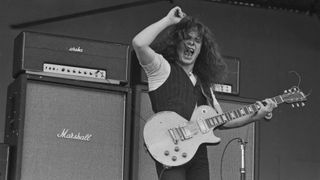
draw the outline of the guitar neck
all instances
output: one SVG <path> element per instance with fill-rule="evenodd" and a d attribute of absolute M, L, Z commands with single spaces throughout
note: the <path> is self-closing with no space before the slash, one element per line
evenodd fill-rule
<path fill-rule="evenodd" d="M 205 119 L 205 122 L 209 128 L 213 128 L 223 124 L 229 121 L 231 121 L 240 118 L 244 116 L 250 115 L 256 113 L 260 108 L 259 104 L 255 103 L 230 111 L 229 111 L 207 119 Z M 278 104 L 280 104 L 284 102 L 284 101 L 281 95 L 271 98 L 272 100 Z"/>

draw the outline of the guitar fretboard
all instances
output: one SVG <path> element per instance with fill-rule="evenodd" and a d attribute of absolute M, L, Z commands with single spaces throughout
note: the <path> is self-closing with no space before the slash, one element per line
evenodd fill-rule
<path fill-rule="evenodd" d="M 260 108 L 260 106 L 256 103 L 254 104 L 249 105 L 230 111 L 229 111 L 207 119 L 205 119 L 205 122 L 209 128 L 217 127 L 218 126 L 232 120 L 248 115 L 256 113 Z M 272 98 L 271 99 L 278 104 L 282 103 L 284 102 L 282 96 L 280 95 Z"/>

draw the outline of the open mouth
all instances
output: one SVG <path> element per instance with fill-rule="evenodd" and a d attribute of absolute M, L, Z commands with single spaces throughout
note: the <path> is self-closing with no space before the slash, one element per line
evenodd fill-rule
<path fill-rule="evenodd" d="M 187 56 L 185 57 L 190 58 L 194 55 L 195 49 L 192 47 L 185 45 L 184 52 L 184 56 Z"/>

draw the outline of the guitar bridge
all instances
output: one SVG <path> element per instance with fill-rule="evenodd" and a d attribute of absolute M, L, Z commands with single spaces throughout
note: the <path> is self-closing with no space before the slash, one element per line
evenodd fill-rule
<path fill-rule="evenodd" d="M 186 127 L 179 127 L 178 129 L 180 130 L 183 136 L 183 139 L 186 140 L 192 138 L 192 134 L 190 130 Z"/>
<path fill-rule="evenodd" d="M 179 127 L 177 128 L 172 128 L 168 130 L 171 138 L 172 139 L 174 144 L 177 144 L 178 142 L 178 140 L 184 141 L 185 140 L 192 138 L 192 134 L 190 130 L 186 127 Z"/>
<path fill-rule="evenodd" d="M 172 140 L 174 144 L 177 144 L 178 143 L 178 139 L 174 131 L 174 129 L 169 129 L 168 131 Z"/>

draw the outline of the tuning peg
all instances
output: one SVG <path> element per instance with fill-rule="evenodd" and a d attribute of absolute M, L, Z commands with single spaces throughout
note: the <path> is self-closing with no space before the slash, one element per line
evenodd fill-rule
<path fill-rule="evenodd" d="M 287 91 L 291 93 L 293 91 L 290 89 Z"/>
<path fill-rule="evenodd" d="M 295 104 L 297 105 L 295 106 L 300 107 L 300 104 L 298 103 Z"/>
<path fill-rule="evenodd" d="M 287 93 L 289 91 L 285 90 L 284 89 L 284 93 Z"/>
<path fill-rule="evenodd" d="M 303 103 L 302 101 L 301 106 L 304 107 L 305 105 L 304 101 Z"/>
<path fill-rule="evenodd" d="M 292 108 L 295 108 L 295 105 L 293 104 L 291 104 Z"/>

